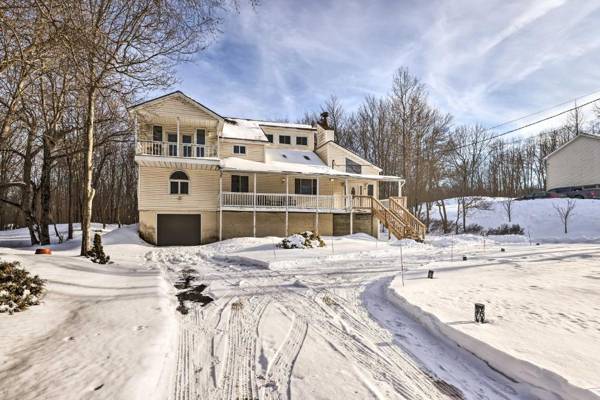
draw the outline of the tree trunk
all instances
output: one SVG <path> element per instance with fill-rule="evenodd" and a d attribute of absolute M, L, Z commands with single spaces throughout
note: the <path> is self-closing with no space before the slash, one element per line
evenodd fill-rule
<path fill-rule="evenodd" d="M 40 188 L 41 209 L 40 230 L 40 241 L 42 245 L 46 245 L 50 244 L 49 226 L 51 222 L 50 210 L 51 194 L 51 181 L 50 183 L 52 159 L 51 158 L 51 144 L 46 134 L 45 133 L 43 140 L 43 156 L 41 173 Z"/>
<path fill-rule="evenodd" d="M 95 89 L 90 88 L 88 92 L 84 141 L 84 168 L 83 175 L 84 175 L 82 207 L 82 217 L 81 226 L 82 234 L 81 251 L 80 255 L 86 256 L 90 249 L 90 233 L 92 212 L 93 200 L 95 192 L 92 186 L 93 164 L 94 136 L 95 100 Z"/>
<path fill-rule="evenodd" d="M 73 223 L 72 200 L 72 185 L 73 177 L 71 159 L 70 157 L 67 158 L 68 174 L 68 186 L 67 193 L 68 191 L 67 200 L 67 208 L 68 230 L 68 235 L 67 239 L 69 240 L 73 239 Z"/>
<path fill-rule="evenodd" d="M 32 146 L 34 138 L 34 134 L 29 131 L 27 140 L 23 168 L 23 181 L 26 185 L 23 189 L 23 193 L 21 206 L 27 228 L 30 234 L 31 246 L 39 244 L 39 241 L 34 228 L 35 220 L 33 209 L 33 201 L 35 201 L 32 187 L 31 174 L 33 161 L 32 160 Z"/>

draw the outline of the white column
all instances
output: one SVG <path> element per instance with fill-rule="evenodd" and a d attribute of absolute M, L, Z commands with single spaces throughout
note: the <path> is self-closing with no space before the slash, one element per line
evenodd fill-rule
<path fill-rule="evenodd" d="M 222 212 L 223 205 L 222 190 L 223 186 L 222 177 L 223 174 L 221 170 L 220 172 L 219 183 L 219 241 L 223 240 L 222 239 L 222 235 L 223 215 L 223 210 Z"/>
<path fill-rule="evenodd" d="M 176 127 L 177 141 L 177 145 L 176 156 L 181 156 L 180 151 L 180 121 L 179 117 L 177 117 L 176 122 Z"/>
<path fill-rule="evenodd" d="M 257 204 L 256 183 L 256 179 L 257 175 L 255 172 L 253 175 L 253 236 L 256 237 L 256 210 Z"/>
<path fill-rule="evenodd" d="M 285 176 L 286 193 L 286 197 L 285 204 L 286 208 L 285 211 L 285 237 L 289 236 L 288 228 L 289 226 L 288 214 L 289 204 L 289 192 L 288 175 Z"/>
<path fill-rule="evenodd" d="M 398 197 L 401 197 L 402 195 L 402 181 L 400 180 L 398 180 Z"/>
<path fill-rule="evenodd" d="M 317 175 L 316 182 L 316 203 L 317 201 L 316 208 L 316 215 L 315 213 L 316 221 L 316 233 L 319 234 L 319 189 L 320 191 L 319 184 L 319 178 Z"/>
<path fill-rule="evenodd" d="M 350 203 L 350 208 L 349 221 L 350 233 L 352 236 L 353 232 L 353 199 L 351 195 L 352 194 L 349 194 L 350 198 L 349 197 Z M 348 193 L 349 191 L 349 184 L 348 186 L 349 181 L 347 180 L 346 179 L 347 189 Z"/>

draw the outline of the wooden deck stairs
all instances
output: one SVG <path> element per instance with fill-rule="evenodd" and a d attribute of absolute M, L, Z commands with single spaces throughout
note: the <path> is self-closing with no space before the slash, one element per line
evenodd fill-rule
<path fill-rule="evenodd" d="M 387 228 L 389 232 L 399 239 L 407 238 L 416 240 L 421 242 L 425 240 L 426 229 L 425 225 L 406 208 L 406 197 L 391 197 L 387 200 L 381 201 L 371 196 L 354 196 L 353 201 L 353 207 L 357 209 L 370 209 L 372 214 Z"/>

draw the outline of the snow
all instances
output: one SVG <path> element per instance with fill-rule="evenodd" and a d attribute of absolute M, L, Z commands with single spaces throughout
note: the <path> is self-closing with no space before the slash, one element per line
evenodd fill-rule
<path fill-rule="evenodd" d="M 269 142 L 268 141 L 260 125 L 288 128 L 307 129 L 315 130 L 312 126 L 303 124 L 283 123 L 262 121 L 237 118 L 232 118 L 226 117 L 224 123 L 221 137 L 233 139 L 254 140 L 265 142 Z"/>
<path fill-rule="evenodd" d="M 592 399 L 599 384 L 597 371 L 600 367 L 600 303 L 597 241 L 597 226 L 574 226 L 569 236 L 554 232 L 550 221 L 543 222 L 541 209 L 553 208 L 545 199 L 522 203 L 520 214 L 542 221 L 540 246 L 526 236 L 430 235 L 424 244 L 409 240 L 378 240 L 362 233 L 343 237 L 323 237 L 327 247 L 303 249 L 279 249 L 280 237 L 232 239 L 203 246 L 157 248 L 140 241 L 134 226 L 103 231 L 105 250 L 116 263 L 100 266 L 77 256 L 79 240 L 53 245 L 53 256 L 33 256 L 33 248 L 2 249 L 2 258 L 20 260 L 24 266 L 48 280 L 49 293 L 38 306 L 12 316 L 0 315 L 0 398 L 215 399 L 250 398 L 513 399 Z M 190 275 L 193 285 L 207 284 L 203 294 L 215 300 L 204 306 L 188 301 L 189 314 L 177 314 L 173 284 Z M 478 325 L 472 323 L 474 302 L 484 302 L 489 323 Z M 500 210 L 472 217 L 495 227 L 504 221 Z M 581 212 L 596 213 L 593 202 L 576 205 Z M 435 269 L 435 280 L 425 279 L 427 270 Z M 595 223 L 595 215 L 588 215 L 587 223 Z"/>
<path fill-rule="evenodd" d="M 600 200 L 584 199 L 571 199 L 576 205 L 568 224 L 568 234 L 564 234 L 563 226 L 554 206 L 564 206 L 568 200 L 563 198 L 557 199 L 520 200 L 512 202 L 512 219 L 510 223 L 501 203 L 506 199 L 490 198 L 481 198 L 489 203 L 492 209 L 486 210 L 471 209 L 467 214 L 467 224 L 478 224 L 485 228 L 495 228 L 503 224 L 518 224 L 524 228 L 526 236 L 531 236 L 532 240 L 545 242 L 564 243 L 576 243 L 600 241 Z M 449 221 L 456 221 L 457 203 L 454 199 L 446 202 L 446 207 Z M 435 205 L 432 210 L 432 218 L 440 218 Z"/>
<path fill-rule="evenodd" d="M 104 234 L 105 251 L 111 256 L 114 264 L 98 265 L 76 255 L 79 250 L 79 239 L 49 246 L 54 250 L 52 255 L 33 255 L 34 248 L 2 248 L 1 260 L 20 261 L 24 268 L 46 280 L 47 293 L 40 304 L 13 315 L 0 315 L 0 399 L 79 399 L 83 398 L 134 399 L 165 398 L 170 379 L 169 370 L 175 339 L 172 328 L 175 324 L 172 298 L 159 270 L 146 267 L 144 255 L 152 248 L 142 243 L 137 235 L 137 226 L 130 226 Z M 6 232 L 1 232 L 4 238 L 11 236 Z M 24 232 L 13 231 L 17 237 Z"/>
<path fill-rule="evenodd" d="M 311 175 L 318 175 L 354 178 L 365 180 L 398 181 L 401 177 L 392 176 L 378 175 L 356 174 L 339 171 L 329 167 L 321 162 L 310 160 L 312 162 L 289 162 L 275 161 L 283 158 L 281 154 L 293 154 L 293 161 L 299 161 L 300 156 L 308 154 L 312 155 L 311 158 L 318 158 L 314 152 L 306 151 L 288 151 L 274 150 L 271 154 L 272 160 L 268 162 L 259 162 L 237 157 L 227 157 L 221 160 L 221 166 L 224 170 L 229 171 L 261 172 L 282 173 L 297 173 Z M 272 154 L 279 154 L 275 156 Z"/>

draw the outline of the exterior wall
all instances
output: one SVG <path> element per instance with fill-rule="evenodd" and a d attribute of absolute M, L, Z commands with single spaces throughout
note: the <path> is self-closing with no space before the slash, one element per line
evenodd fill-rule
<path fill-rule="evenodd" d="M 216 211 L 218 207 L 219 179 L 219 171 L 188 169 L 180 169 L 187 174 L 190 180 L 189 191 L 189 195 L 173 195 L 169 194 L 169 176 L 176 170 L 168 168 L 139 166 L 139 181 L 138 208 L 140 211 L 147 210 L 161 210 L 165 211 L 174 210 L 184 211 L 201 210 L 207 210 Z"/>
<path fill-rule="evenodd" d="M 139 221 L 139 232 L 141 237 L 146 241 L 153 244 L 157 245 L 157 214 L 201 214 L 201 238 L 202 244 L 212 243 L 213 242 L 218 241 L 218 213 L 213 211 L 189 210 L 191 211 L 167 210 L 160 211 L 154 210 L 139 211 L 140 216 Z"/>
<path fill-rule="evenodd" d="M 595 184 L 600 184 L 600 140 L 583 136 L 580 136 L 560 150 L 552 155 L 546 160 L 547 164 L 547 182 L 546 186 L 548 190 L 564 187 L 592 185 Z"/>
<path fill-rule="evenodd" d="M 228 239 L 238 237 L 253 237 L 253 212 L 223 212 L 223 239 Z M 277 236 L 281 237 L 285 235 L 285 213 L 279 212 L 257 212 L 256 217 L 256 237 Z M 313 213 L 292 213 L 290 212 L 288 216 L 288 234 L 299 233 L 308 230 L 313 231 L 317 231 L 316 222 L 316 215 Z M 318 232 L 322 235 L 329 236 L 333 234 L 333 214 L 320 213 L 318 219 L 319 223 Z"/>
<path fill-rule="evenodd" d="M 257 173 L 257 193 L 279 193 L 286 194 L 285 181 L 285 175 L 281 174 L 263 174 Z M 319 195 L 345 195 L 344 180 L 335 179 L 332 181 L 326 177 L 319 177 Z M 227 192 L 231 191 L 231 176 L 236 175 L 249 176 L 249 192 L 253 192 L 253 173 L 233 173 L 227 172 L 223 174 L 223 191 Z M 289 175 L 288 179 L 289 187 L 289 194 L 295 194 L 295 178 L 308 179 L 315 179 L 317 178 L 306 175 Z M 374 182 L 376 188 L 376 182 Z M 359 193 L 357 189 L 357 194 Z"/>
<path fill-rule="evenodd" d="M 265 160 L 264 148 L 265 144 L 252 142 L 242 140 L 226 139 L 222 139 L 220 146 L 220 154 L 221 158 L 230 157 L 237 157 L 259 162 L 264 162 Z M 233 145 L 241 145 L 246 146 L 246 154 L 233 154 Z"/>
<path fill-rule="evenodd" d="M 365 233 L 372 236 L 376 236 L 378 228 L 378 220 L 372 217 L 372 214 L 366 214 L 353 213 L 353 233 Z M 350 214 L 335 214 L 333 217 L 333 235 L 338 236 L 348 235 L 350 232 Z"/>
<path fill-rule="evenodd" d="M 317 149 L 317 153 L 327 165 L 339 171 L 345 171 L 346 161 L 347 158 L 352 160 L 357 163 L 362 165 L 362 174 L 371 175 L 379 175 L 379 170 L 374 166 L 365 166 L 365 161 L 348 150 L 332 142 L 330 142 Z"/>
<path fill-rule="evenodd" d="M 158 119 L 153 121 L 139 121 L 139 141 L 153 141 L 153 126 L 157 125 L 162 126 L 163 132 L 163 142 L 167 142 L 169 133 L 176 134 L 177 132 L 177 126 L 176 122 Z M 206 133 L 206 145 L 216 145 L 217 139 L 216 128 L 207 122 L 206 124 L 199 120 L 197 123 L 189 124 L 180 123 L 180 131 L 179 140 L 181 144 L 183 135 L 192 135 L 192 144 L 196 144 L 196 129 L 205 129 Z"/>
<path fill-rule="evenodd" d="M 269 143 L 268 146 L 274 148 L 287 148 L 301 150 L 307 150 L 312 151 L 314 148 L 314 138 L 315 136 L 314 131 L 305 129 L 299 129 L 276 127 L 261 125 L 261 127 L 264 133 L 273 135 L 273 143 Z M 291 144 L 289 145 L 279 143 L 279 135 L 291 136 Z M 296 137 L 307 137 L 307 145 L 296 145 Z"/>
<path fill-rule="evenodd" d="M 217 120 L 214 116 L 195 105 L 176 96 L 170 96 L 154 103 L 151 103 L 144 106 L 144 112 L 149 115 L 155 115 L 159 120 L 161 116 L 168 116 L 170 117 L 177 116 L 183 119 L 201 119 L 213 121 L 215 124 Z"/>

